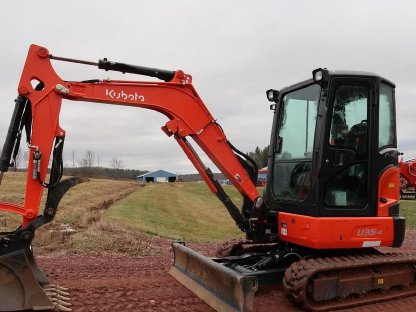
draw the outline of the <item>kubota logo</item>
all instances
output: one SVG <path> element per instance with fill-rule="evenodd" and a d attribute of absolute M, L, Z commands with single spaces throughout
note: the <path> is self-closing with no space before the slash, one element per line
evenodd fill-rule
<path fill-rule="evenodd" d="M 381 236 L 383 231 L 380 229 L 359 229 L 357 233 L 357 236 L 361 237 L 366 236 Z"/>
<path fill-rule="evenodd" d="M 131 93 L 127 93 L 122 90 L 123 91 L 116 91 L 112 89 L 111 90 L 107 89 L 106 90 L 106 96 L 107 96 L 112 99 L 121 99 L 128 100 L 136 102 L 139 101 L 143 102 L 145 101 L 145 97 L 144 96 L 137 93 L 138 92 Z"/>

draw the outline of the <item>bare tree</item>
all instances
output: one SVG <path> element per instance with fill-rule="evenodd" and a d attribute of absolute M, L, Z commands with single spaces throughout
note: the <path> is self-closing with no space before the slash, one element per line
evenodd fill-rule
<path fill-rule="evenodd" d="M 90 151 L 92 150 L 87 150 L 85 156 L 86 162 L 86 166 L 91 168 L 92 167 L 93 167 L 95 162 L 94 159 L 95 159 L 94 152 Z"/>
<path fill-rule="evenodd" d="M 88 176 L 90 176 L 92 173 L 92 168 L 94 164 L 94 158 L 95 160 L 94 152 L 90 151 L 92 150 L 87 150 L 83 158 L 82 159 L 77 161 L 78 164 L 82 171 L 83 175 Z"/>
<path fill-rule="evenodd" d="M 94 154 L 92 151 L 88 150 L 87 150 L 83 158 L 82 159 L 77 161 L 79 166 L 82 167 L 89 168 L 93 167 L 94 163 Z"/>
<path fill-rule="evenodd" d="M 113 170 L 114 168 L 114 172 L 113 174 L 114 178 L 118 179 L 120 174 L 120 170 L 122 167 L 122 161 L 115 157 L 114 156 L 110 162 L 110 165 Z"/>
<path fill-rule="evenodd" d="M 16 157 L 13 160 L 13 167 L 14 171 L 17 171 L 21 166 L 23 162 L 23 157 L 21 151 L 19 150 L 17 154 L 16 153 Z"/>
<path fill-rule="evenodd" d="M 111 168 L 116 169 L 121 169 L 122 165 L 122 161 L 115 157 L 113 157 L 110 163 Z"/>

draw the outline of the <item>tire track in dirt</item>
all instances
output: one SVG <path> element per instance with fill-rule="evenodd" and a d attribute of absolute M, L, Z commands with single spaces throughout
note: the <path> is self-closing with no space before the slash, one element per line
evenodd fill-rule
<path fill-rule="evenodd" d="M 43 257 L 38 259 L 39 264 L 51 280 L 70 289 L 70 293 L 73 311 L 87 312 L 104 311 L 150 311 L 154 312 L 163 311 L 198 311 L 205 312 L 213 310 L 168 274 L 171 262 L 170 256 L 165 255 L 134 258 L 135 257 L 115 257 L 111 256 L 98 258 L 94 256 Z"/>
<path fill-rule="evenodd" d="M 74 312 L 122 311 L 159 312 L 213 312 L 214 310 L 168 274 L 173 258 L 168 242 L 162 242 L 160 255 L 154 256 L 136 257 L 108 255 L 62 255 L 38 257 L 37 262 L 53 282 L 69 288 Z M 254 302 L 254 312 L 267 312 L 274 311 L 297 312 L 301 311 L 287 300 L 280 286 L 260 287 L 256 294 Z M 410 297 L 391 301 L 341 310 L 347 312 L 379 312 L 383 311 L 408 312 L 416 311 L 416 297 Z M 191 244 L 190 247 L 206 255 L 212 255 L 215 251 L 215 244 Z"/>
<path fill-rule="evenodd" d="M 380 312 L 384 311 L 405 312 L 409 312 L 416 311 L 416 297 L 415 296 L 411 297 L 403 298 L 384 302 L 363 306 L 353 308 L 346 310 L 342 310 L 340 311 L 357 312 Z"/>

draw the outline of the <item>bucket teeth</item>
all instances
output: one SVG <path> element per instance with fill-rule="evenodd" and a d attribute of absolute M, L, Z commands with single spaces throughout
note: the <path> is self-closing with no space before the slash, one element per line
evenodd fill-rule
<path fill-rule="evenodd" d="M 56 293 L 52 292 L 46 292 L 46 294 L 47 294 L 49 298 L 53 298 L 64 301 L 70 301 L 70 298 L 68 297 L 62 296 Z"/>
<path fill-rule="evenodd" d="M 54 293 L 58 294 L 62 296 L 69 296 L 69 293 L 67 292 L 62 291 L 58 289 L 50 288 L 44 288 L 45 292 Z"/>
<path fill-rule="evenodd" d="M 64 301 L 52 298 L 51 299 L 52 303 L 61 305 L 66 307 L 70 307 L 73 305 L 69 302 L 66 302 Z"/>
<path fill-rule="evenodd" d="M 58 304 L 55 304 L 55 306 L 54 310 L 58 312 L 60 311 L 65 312 L 70 312 L 73 310 L 71 309 L 66 307 Z"/>
<path fill-rule="evenodd" d="M 70 312 L 73 309 L 69 308 L 71 305 L 69 295 L 70 294 L 66 291 L 69 289 L 55 285 L 48 284 L 50 285 L 45 285 L 43 288 L 46 294 L 54 305 L 54 311 Z"/>
<path fill-rule="evenodd" d="M 53 284 L 49 284 L 44 287 L 45 288 L 52 288 L 57 289 L 63 291 L 67 291 L 70 289 L 57 285 Z"/>

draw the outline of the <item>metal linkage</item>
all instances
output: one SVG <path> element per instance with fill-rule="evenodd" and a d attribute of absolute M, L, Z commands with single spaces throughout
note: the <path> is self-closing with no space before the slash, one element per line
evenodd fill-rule
<path fill-rule="evenodd" d="M 141 75 L 158 78 L 167 82 L 171 81 L 175 75 L 175 71 L 146 67 L 128 64 L 115 62 L 107 60 L 107 58 L 101 59 L 97 62 L 88 61 L 69 58 L 50 55 L 49 56 L 50 59 L 61 61 L 82 64 L 87 65 L 96 66 L 100 69 L 103 69 L 107 71 L 118 71 L 124 73 L 128 73 Z"/>

